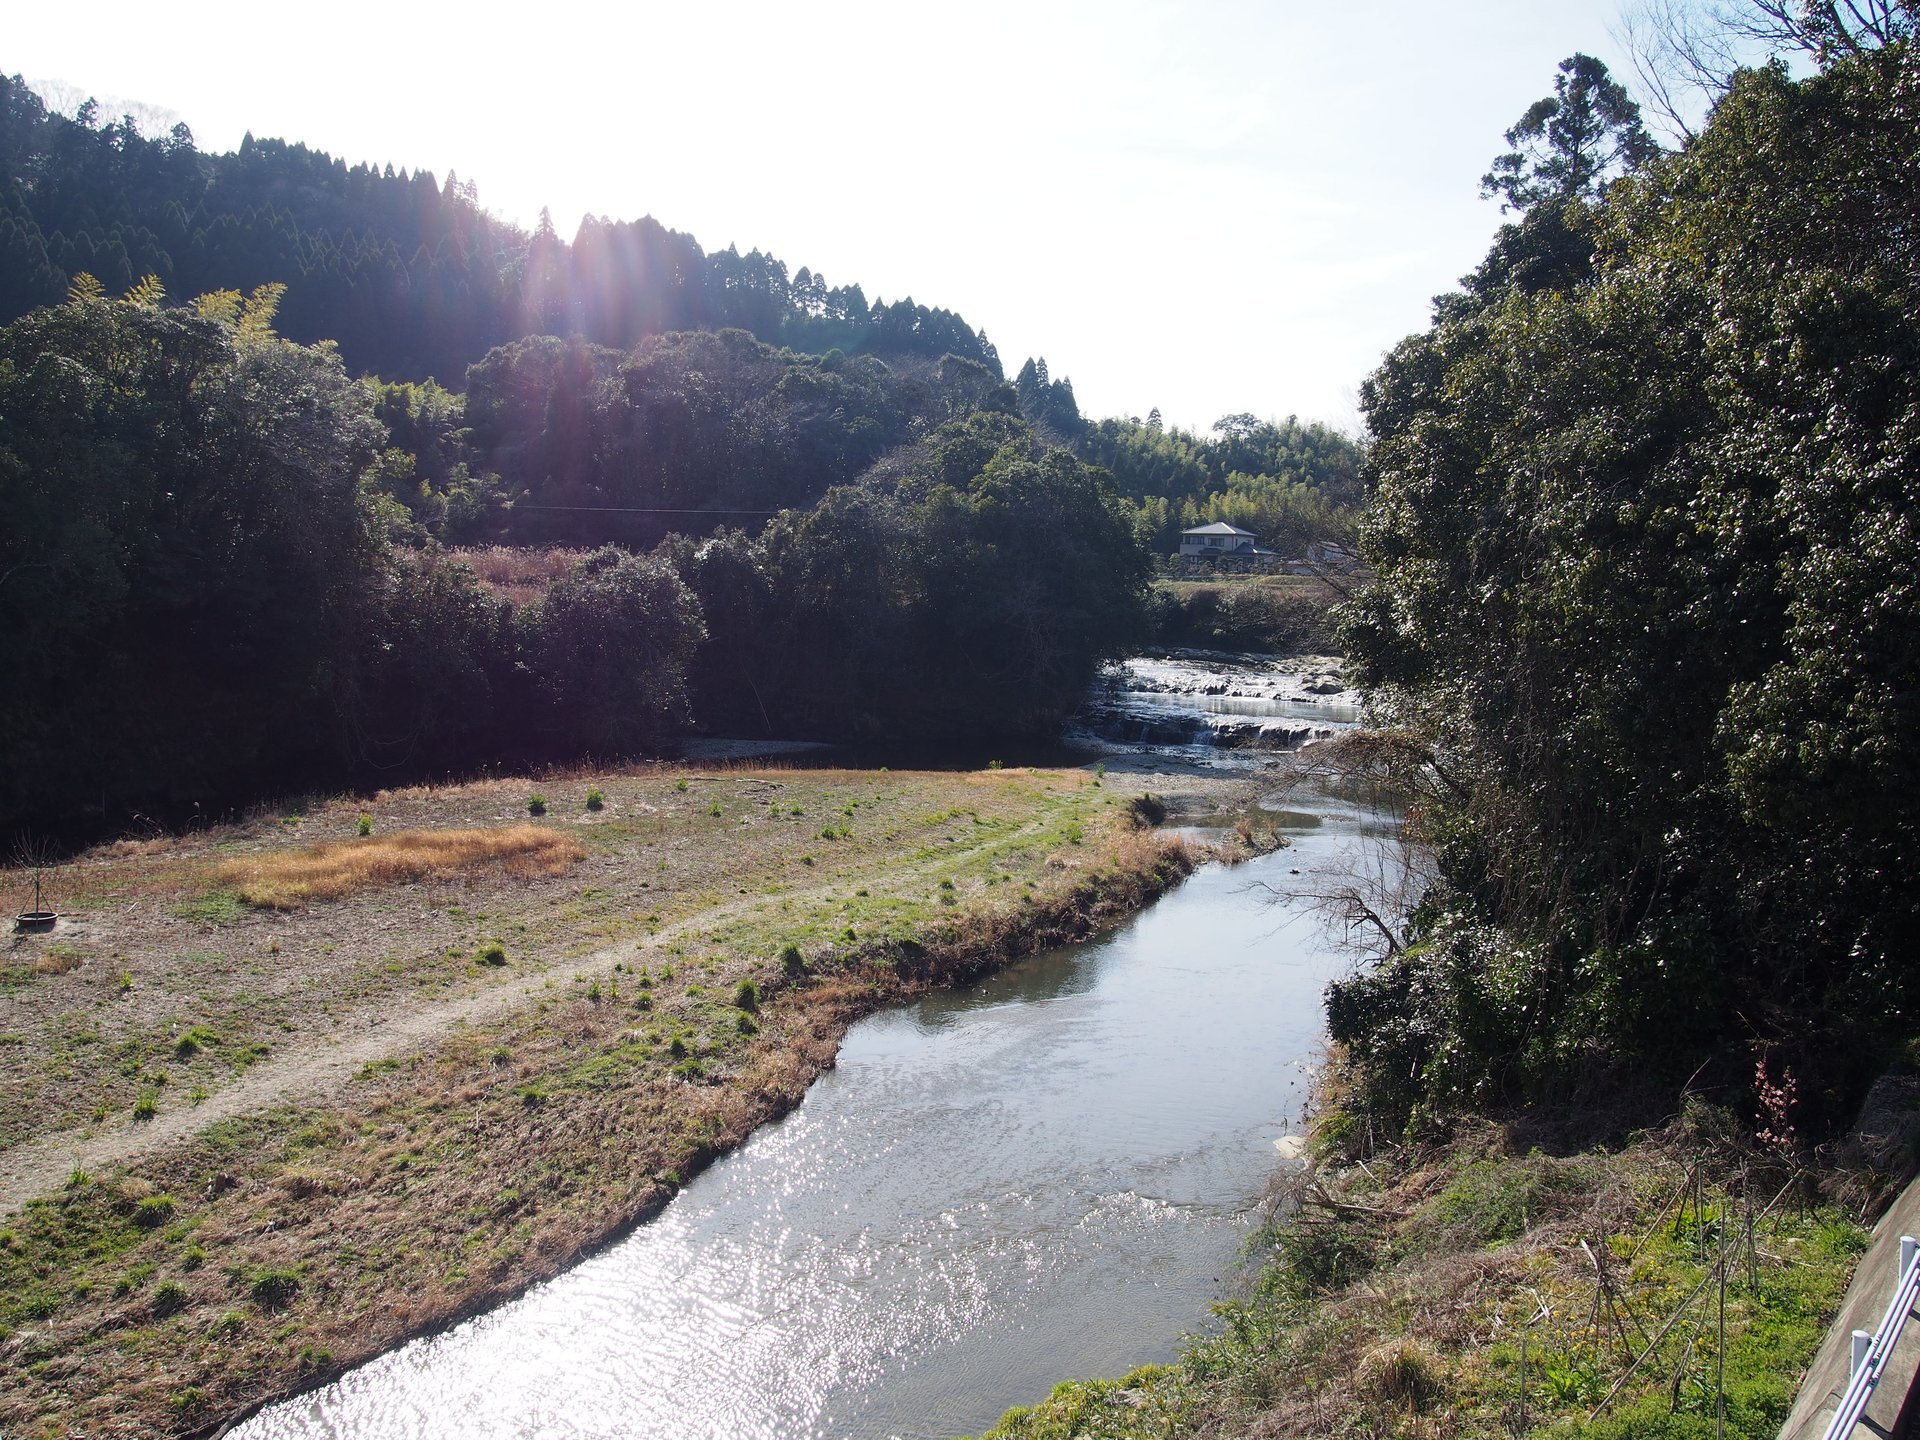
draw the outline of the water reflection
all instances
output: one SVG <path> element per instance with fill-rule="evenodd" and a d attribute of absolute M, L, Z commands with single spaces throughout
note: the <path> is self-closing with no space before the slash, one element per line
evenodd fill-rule
<path fill-rule="evenodd" d="M 972 988 L 868 1019 L 849 1034 L 839 1062 L 793 1114 L 699 1177 L 662 1217 L 614 1248 L 492 1314 L 379 1359 L 321 1391 L 265 1413 L 235 1433 L 248 1437 L 642 1437 L 943 1436 L 985 1428 L 1010 1404 L 1033 1402 L 1064 1375 L 1112 1373 L 1172 1354 L 1180 1333 L 1203 1323 L 1274 1163 L 1273 1141 L 1298 1111 L 1320 1024 L 1320 991 L 1342 964 L 1297 901 L 1273 907 L 1249 882 L 1312 889 L 1291 874 L 1334 863 L 1363 827 L 1359 808 L 1339 803 L 1289 824 L 1293 848 L 1235 870 L 1211 866 L 1112 939 L 1035 958 Z"/>

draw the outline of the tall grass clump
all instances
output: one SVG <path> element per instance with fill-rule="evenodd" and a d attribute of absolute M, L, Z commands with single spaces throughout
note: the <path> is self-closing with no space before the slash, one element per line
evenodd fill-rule
<path fill-rule="evenodd" d="M 249 1287 L 250 1296 L 256 1305 L 265 1310 L 281 1310 L 291 1303 L 301 1288 L 301 1277 L 290 1269 L 266 1269 L 256 1273 Z"/>

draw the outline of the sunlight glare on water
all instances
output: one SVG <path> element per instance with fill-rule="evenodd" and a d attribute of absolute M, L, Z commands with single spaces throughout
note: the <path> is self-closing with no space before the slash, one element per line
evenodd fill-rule
<path fill-rule="evenodd" d="M 1321 1026 L 1321 990 L 1346 965 L 1300 901 L 1271 907 L 1251 882 L 1303 888 L 1289 873 L 1335 862 L 1363 828 L 1361 814 L 1331 801 L 1292 832 L 1292 848 L 1232 870 L 1211 865 L 1112 938 L 1031 959 L 980 985 L 869 1018 L 848 1033 L 837 1068 L 817 1082 L 799 1108 L 698 1177 L 653 1224 L 520 1299 L 446 1334 L 412 1343 L 235 1430 L 244 1440 L 443 1440 L 949 1436 L 988 1428 L 1007 1406 L 1037 1401 L 1062 1377 L 1109 1374 L 1174 1355 L 1180 1334 L 1206 1325 L 1209 1302 L 1230 1290 L 1236 1253 L 1277 1161 L 1273 1143 L 1298 1115 Z"/>

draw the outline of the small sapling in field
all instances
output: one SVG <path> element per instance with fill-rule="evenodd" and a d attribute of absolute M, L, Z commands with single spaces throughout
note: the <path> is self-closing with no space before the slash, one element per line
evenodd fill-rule
<path fill-rule="evenodd" d="M 536 793 L 529 796 L 527 803 L 527 809 L 530 815 L 536 817 L 544 816 L 547 811 L 547 801 L 543 795 Z"/>
<path fill-rule="evenodd" d="M 180 1060 L 190 1060 L 217 1042 L 217 1036 L 211 1028 L 203 1023 L 191 1027 L 182 1033 L 174 1043 L 174 1053 Z"/>
<path fill-rule="evenodd" d="M 283 1309 L 291 1303 L 301 1288 L 301 1279 L 297 1273 L 288 1269 L 273 1268 L 259 1271 L 252 1280 L 249 1290 L 254 1303 L 264 1310 L 275 1311 Z"/>
<path fill-rule="evenodd" d="M 599 787 L 590 787 L 586 793 L 585 806 L 589 811 L 598 812 L 604 808 L 605 800 L 604 792 Z"/>
<path fill-rule="evenodd" d="M 151 1311 L 155 1318 L 165 1318 L 185 1308 L 191 1297 L 185 1286 L 168 1279 L 156 1287 L 150 1302 Z"/>
<path fill-rule="evenodd" d="M 364 838 L 370 837 L 373 833 L 374 825 L 373 817 L 369 814 L 362 813 L 358 818 L 357 831 L 359 837 Z"/>

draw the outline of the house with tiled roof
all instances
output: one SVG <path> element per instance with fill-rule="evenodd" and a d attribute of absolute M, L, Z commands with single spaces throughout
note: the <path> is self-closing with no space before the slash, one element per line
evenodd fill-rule
<path fill-rule="evenodd" d="M 1223 522 L 1215 522 L 1206 525 L 1189 528 L 1182 531 L 1179 553 L 1182 557 L 1248 559 L 1273 556 L 1277 553 L 1259 547 L 1255 533 Z"/>

